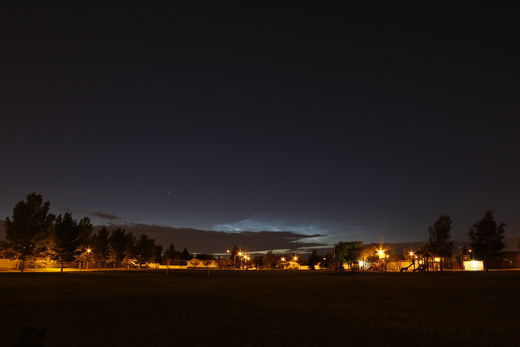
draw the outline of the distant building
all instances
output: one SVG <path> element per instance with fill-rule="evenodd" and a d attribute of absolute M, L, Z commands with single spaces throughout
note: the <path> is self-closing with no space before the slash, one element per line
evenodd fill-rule
<path fill-rule="evenodd" d="M 484 265 L 482 261 L 472 260 L 468 261 L 464 261 L 463 263 L 464 267 L 464 271 L 483 271 L 484 269 Z"/>

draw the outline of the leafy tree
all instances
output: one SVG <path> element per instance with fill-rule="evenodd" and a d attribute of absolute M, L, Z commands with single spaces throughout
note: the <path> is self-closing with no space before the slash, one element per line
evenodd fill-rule
<path fill-rule="evenodd" d="M 124 259 L 128 266 L 131 261 L 137 261 L 137 251 L 136 238 L 133 234 L 132 232 L 127 232 L 123 238 L 123 242 L 125 246 Z M 149 256 L 153 251 L 146 255 Z M 152 248 L 151 246 L 150 249 Z"/>
<path fill-rule="evenodd" d="M 133 251 L 135 253 L 135 257 L 139 265 L 144 264 L 153 260 L 155 256 L 156 250 L 155 240 L 150 238 L 146 234 L 141 234 L 139 239 L 135 243 L 135 247 Z"/>
<path fill-rule="evenodd" d="M 162 252 L 163 254 L 163 249 L 161 245 L 155 245 L 154 250 L 154 255 L 153 260 L 155 263 L 160 264 L 163 260 Z"/>
<path fill-rule="evenodd" d="M 181 259 L 185 260 L 189 260 L 193 259 L 193 257 L 189 252 L 187 248 L 184 248 L 181 254 Z"/>
<path fill-rule="evenodd" d="M 252 261 L 254 265 L 258 270 L 263 264 L 264 257 L 260 256 L 255 256 Z"/>
<path fill-rule="evenodd" d="M 164 255 L 164 259 L 165 259 L 168 265 L 172 262 L 171 261 L 175 262 L 175 258 L 176 260 L 179 256 L 179 255 L 175 248 L 173 244 L 170 244 L 169 248 L 165 251 Z"/>
<path fill-rule="evenodd" d="M 73 218 L 71 213 L 66 213 L 63 215 L 58 215 L 55 222 L 53 233 L 53 244 L 52 249 L 55 259 L 60 260 L 60 267 L 62 273 L 63 271 L 65 261 L 73 261 L 77 255 L 81 252 L 80 247 L 82 240 L 83 226 L 80 226 L 78 222 Z"/>
<path fill-rule="evenodd" d="M 333 270 L 334 268 L 334 254 L 332 253 L 327 253 L 322 259 L 320 262 L 320 267 L 325 269 L 326 268 L 330 269 L 328 270 Z"/>
<path fill-rule="evenodd" d="M 263 267 L 266 269 L 270 269 L 276 267 L 276 264 L 278 260 L 278 257 L 275 256 L 272 251 L 268 251 L 264 257 L 263 260 Z"/>
<path fill-rule="evenodd" d="M 91 222 L 89 217 L 85 217 L 80 220 L 78 224 L 79 232 L 79 237 L 80 246 L 86 248 L 90 247 L 91 245 L 93 226 Z"/>
<path fill-rule="evenodd" d="M 127 250 L 127 242 L 125 230 L 120 228 L 115 228 L 111 233 L 108 239 L 110 259 L 113 261 L 115 268 L 116 262 L 122 262 L 126 256 Z"/>
<path fill-rule="evenodd" d="M 320 258 L 317 254 L 316 250 L 313 250 L 310 255 L 308 261 L 308 265 L 310 270 L 315 270 L 315 265 L 320 263 Z"/>
<path fill-rule="evenodd" d="M 91 243 L 93 251 L 94 260 L 98 263 L 98 267 L 102 263 L 106 264 L 110 254 L 109 241 L 109 235 L 110 233 L 106 227 L 101 227 L 96 234 L 94 234 L 91 240 Z"/>
<path fill-rule="evenodd" d="M 5 246 L 8 251 L 8 256 L 21 261 L 20 271 L 24 272 L 26 260 L 42 250 L 41 243 L 44 238 L 48 235 L 53 223 L 55 216 L 49 213 L 50 202 L 43 202 L 42 196 L 34 193 L 27 195 L 26 201 L 19 201 L 14 208 L 12 217 L 7 217 L 5 222 L 6 232 L 6 239 Z"/>
<path fill-rule="evenodd" d="M 469 233 L 469 235 L 472 252 L 476 258 L 483 261 L 486 272 L 489 268 L 489 261 L 499 253 L 504 247 L 504 236 L 506 224 L 502 223 L 498 224 L 495 219 L 493 210 L 488 210 L 485 214 L 483 218 L 473 226 Z"/>
<path fill-rule="evenodd" d="M 92 245 L 91 246 L 93 226 L 91 223 L 90 218 L 84 217 L 78 222 L 79 234 L 78 238 L 79 240 L 79 253 L 76 258 L 80 263 L 80 268 L 82 262 L 87 263 L 87 267 L 92 253 L 87 252 L 87 249 L 91 249 Z"/>
<path fill-rule="evenodd" d="M 433 225 L 428 228 L 429 235 L 427 247 L 428 250 L 433 256 L 441 258 L 441 271 L 445 270 L 447 264 L 448 258 L 452 256 L 454 244 L 451 238 L 452 223 L 452 219 L 447 215 L 441 215 Z"/>
<path fill-rule="evenodd" d="M 351 242 L 340 242 L 336 245 L 334 249 L 336 264 L 337 269 L 341 269 L 344 262 L 348 263 L 352 271 L 355 271 L 353 266 L 358 260 L 361 252 L 364 247 L 363 243 L 360 241 L 353 241 Z"/>

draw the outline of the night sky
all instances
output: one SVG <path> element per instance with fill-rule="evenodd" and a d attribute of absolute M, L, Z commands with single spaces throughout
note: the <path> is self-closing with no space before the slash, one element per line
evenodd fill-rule
<path fill-rule="evenodd" d="M 520 63 L 517 17 L 513 9 L 428 7 L 423 3 L 391 6 L 370 2 L 367 7 L 341 5 L 326 1 L 294 7 L 234 7 L 217 4 L 205 7 L 0 9 L 0 159 L 0 218 L 10 215 L 13 205 L 34 190 L 50 200 L 55 214 L 68 209 L 79 215 L 92 215 L 95 222 L 134 223 L 228 231 L 294 231 L 298 233 L 327 235 L 313 240 L 328 243 L 340 240 L 389 241 L 426 240 L 428 228 L 440 214 L 449 213 L 455 221 L 454 238 L 464 238 L 469 228 L 488 209 L 496 209 L 497 218 L 507 223 L 507 238 L 520 237 Z"/>

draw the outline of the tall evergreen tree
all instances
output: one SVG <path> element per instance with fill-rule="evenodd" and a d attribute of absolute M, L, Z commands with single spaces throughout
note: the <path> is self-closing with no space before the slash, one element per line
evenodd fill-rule
<path fill-rule="evenodd" d="M 90 244 L 92 237 L 93 226 L 89 217 L 85 217 L 80 220 L 78 224 L 79 232 L 79 236 L 78 236 L 80 244 L 80 247 L 87 248 L 91 246 Z"/>
<path fill-rule="evenodd" d="M 60 266 L 61 272 L 63 272 L 64 262 L 74 260 L 76 256 L 80 254 L 80 248 L 82 240 L 83 227 L 75 220 L 73 218 L 71 213 L 66 213 L 63 215 L 59 215 L 56 219 L 53 232 L 52 243 L 53 244 L 52 249 L 54 256 L 54 258 L 60 261 Z"/>
<path fill-rule="evenodd" d="M 445 270 L 447 266 L 448 261 L 452 254 L 454 245 L 451 239 L 452 219 L 447 215 L 441 215 L 433 225 L 429 227 L 428 231 L 429 235 L 427 247 L 428 250 L 433 256 L 441 258 L 441 271 Z"/>
<path fill-rule="evenodd" d="M 473 226 L 469 233 L 469 235 L 472 252 L 477 259 L 482 261 L 487 272 L 489 268 L 489 263 L 491 259 L 499 254 L 505 246 L 504 241 L 504 236 L 506 224 L 502 223 L 499 224 L 495 219 L 493 210 L 488 210 L 485 214 L 482 219 Z"/>
<path fill-rule="evenodd" d="M 127 250 L 127 245 L 126 234 L 123 228 L 117 228 L 112 230 L 108 240 L 110 252 L 110 258 L 113 263 L 114 268 L 117 262 L 122 262 L 126 256 Z"/>
<path fill-rule="evenodd" d="M 124 257 L 123 259 L 128 263 L 132 260 L 137 260 L 137 256 L 136 239 L 132 232 L 127 232 L 123 238 L 123 242 L 125 246 Z M 146 235 L 145 236 L 148 238 Z"/>
<path fill-rule="evenodd" d="M 165 251 L 164 257 L 168 264 L 173 261 L 177 258 L 177 252 L 173 244 L 170 244 L 169 248 Z"/>
<path fill-rule="evenodd" d="M 49 234 L 54 220 L 54 215 L 49 213 L 50 202 L 43 202 L 42 196 L 34 193 L 27 195 L 26 201 L 19 201 L 14 208 L 12 217 L 7 217 L 5 222 L 6 232 L 6 240 L 5 245 L 9 257 L 17 259 L 21 261 L 20 269 L 23 273 L 25 269 L 25 264 L 27 259 L 42 251 L 42 240 Z"/>
<path fill-rule="evenodd" d="M 181 254 L 181 259 L 185 260 L 189 260 L 193 259 L 193 257 L 189 252 L 187 248 L 184 248 Z"/>
<path fill-rule="evenodd" d="M 91 241 L 94 259 L 98 264 L 98 268 L 101 263 L 106 264 L 110 254 L 109 242 L 109 238 L 110 232 L 106 227 L 101 227 L 96 234 L 94 234 Z"/>

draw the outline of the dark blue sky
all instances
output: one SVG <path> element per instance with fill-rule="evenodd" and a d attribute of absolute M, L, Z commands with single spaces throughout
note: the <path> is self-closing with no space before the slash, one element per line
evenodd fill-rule
<path fill-rule="evenodd" d="M 0 214 L 7 216 L 16 202 L 34 190 L 50 200 L 56 213 L 65 208 L 84 215 L 99 211 L 120 217 L 120 221 L 222 230 L 285 230 L 332 235 L 326 242 L 351 239 L 397 241 L 426 239 L 426 228 L 443 212 L 455 218 L 455 237 L 461 238 L 486 209 L 495 208 L 499 219 L 509 224 L 508 237 L 520 236 L 520 178 L 519 149 L 520 76 L 517 22 L 509 8 L 445 8 L 422 5 L 360 7 L 322 3 L 311 6 L 288 7 L 94 8 L 3 9 L 0 18 L 0 96 L 2 173 L 0 183 Z"/>

